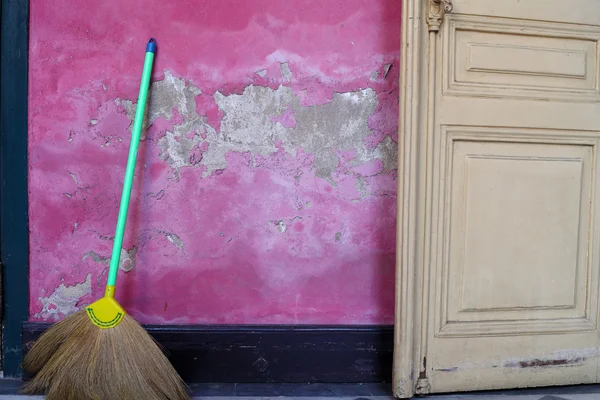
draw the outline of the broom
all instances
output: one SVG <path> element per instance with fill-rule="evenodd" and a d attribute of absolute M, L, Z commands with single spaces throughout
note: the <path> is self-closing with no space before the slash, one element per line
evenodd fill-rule
<path fill-rule="evenodd" d="M 185 384 L 168 360 L 159 344 L 132 318 L 127 314 L 114 298 L 118 268 L 134 173 L 156 44 L 151 38 L 146 47 L 145 58 L 124 183 L 106 289 L 104 297 L 50 327 L 32 347 L 23 360 L 23 369 L 34 377 L 22 389 L 25 394 L 47 393 L 47 400 L 181 400 L 190 398 Z"/>

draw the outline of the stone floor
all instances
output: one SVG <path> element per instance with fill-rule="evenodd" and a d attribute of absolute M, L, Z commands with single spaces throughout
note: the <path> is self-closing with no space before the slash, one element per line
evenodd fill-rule
<path fill-rule="evenodd" d="M 304 385 L 294 384 L 202 384 L 190 386 L 195 399 L 212 400 L 261 400 L 265 399 L 304 400 L 392 400 L 389 384 L 308 384 Z M 492 392 L 484 392 L 426 396 L 417 398 L 425 400 L 576 400 L 600 400 L 600 385 L 560 387 Z M 0 379 L 0 400 L 7 399 L 44 399 L 44 396 L 25 396 L 17 394 L 21 382 L 16 380 Z"/>
<path fill-rule="evenodd" d="M 499 395 L 489 396 L 479 395 L 469 396 L 457 395 L 438 397 L 423 397 L 422 400 L 484 400 L 512 400 L 510 399 L 519 400 L 599 400 L 600 394 L 581 394 L 577 395 L 560 396 L 550 395 L 545 395 L 541 397 L 538 395 Z M 395 400 L 391 397 L 244 397 L 244 400 L 268 400 L 272 399 L 291 400 L 328 400 L 332 399 L 341 400 Z M 6 395 L 5 395 L 0 395 L 0 400 L 31 400 L 35 399 L 44 400 L 43 396 Z M 212 397 L 194 396 L 193 400 L 224 400 L 239 399 L 239 397 Z"/>
<path fill-rule="evenodd" d="M 423 400 L 485 400 L 542 400 L 598 400 L 599 395 L 588 395 L 582 394 L 580 395 L 570 395 L 565 397 L 552 395 L 539 396 L 531 395 L 511 395 L 487 396 L 464 396 L 458 395 L 438 397 L 424 397 Z M 293 400 L 328 400 L 333 398 L 331 397 L 245 397 L 244 400 L 268 400 L 272 399 Z M 7 395 L 0 395 L 0 400 L 44 400 L 43 396 Z M 333 397 L 337 400 L 392 400 L 395 398 L 389 397 Z M 194 396 L 194 400 L 224 400 L 237 399 L 234 397 L 212 397 Z"/>

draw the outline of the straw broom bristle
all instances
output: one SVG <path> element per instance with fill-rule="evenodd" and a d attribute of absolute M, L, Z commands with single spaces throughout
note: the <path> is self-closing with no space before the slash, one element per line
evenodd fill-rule
<path fill-rule="evenodd" d="M 71 337 L 76 330 L 82 329 L 82 324 L 86 325 L 90 322 L 85 312 L 77 312 L 52 325 L 49 329 L 44 332 L 27 353 L 24 358 L 22 366 L 24 370 L 31 374 L 37 374 L 55 353 L 60 346 L 64 343 L 67 338 Z"/>
<path fill-rule="evenodd" d="M 25 386 L 23 392 L 27 394 L 47 393 L 47 400 L 186 400 L 190 398 L 185 384 L 170 363 L 157 342 L 131 317 L 126 315 L 116 327 L 109 329 L 101 329 L 92 324 L 84 309 L 58 323 L 46 332 L 30 350 L 24 360 L 23 367 L 26 371 L 35 375 Z"/>

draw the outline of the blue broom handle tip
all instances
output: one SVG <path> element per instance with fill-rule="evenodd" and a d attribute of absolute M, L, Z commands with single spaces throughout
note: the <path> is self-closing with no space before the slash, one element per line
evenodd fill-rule
<path fill-rule="evenodd" d="M 151 38 L 148 43 L 146 47 L 146 52 L 148 52 L 155 53 L 156 51 L 157 46 L 156 45 L 156 40 L 153 38 Z"/>

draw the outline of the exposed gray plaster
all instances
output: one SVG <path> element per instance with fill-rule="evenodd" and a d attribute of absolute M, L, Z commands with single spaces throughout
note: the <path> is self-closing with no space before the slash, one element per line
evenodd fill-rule
<path fill-rule="evenodd" d="M 362 199 L 367 198 L 368 194 L 364 177 L 360 176 L 356 179 L 355 187 L 360 194 Z"/>
<path fill-rule="evenodd" d="M 173 233 L 167 232 L 160 232 L 164 234 L 166 238 L 178 248 L 182 250 L 183 250 L 184 246 L 184 243 L 181 238 L 177 235 Z"/>
<path fill-rule="evenodd" d="M 76 174 L 69 171 L 69 173 L 71 177 L 77 186 L 79 186 L 79 184 Z"/>
<path fill-rule="evenodd" d="M 93 251 L 89 251 L 89 252 L 84 254 L 82 257 L 82 261 L 85 261 L 86 258 L 91 258 L 94 262 L 99 263 L 105 264 L 107 267 L 110 263 L 110 257 L 108 257 L 102 256 Z"/>
<path fill-rule="evenodd" d="M 388 63 L 390 64 L 385 64 L 384 67 L 384 78 L 386 78 L 393 64 L 394 63 Z"/>
<path fill-rule="evenodd" d="M 215 130 L 207 123 L 205 118 L 199 115 L 196 110 L 196 96 L 203 92 L 192 83 L 173 77 L 170 71 L 165 70 L 165 80 L 152 82 L 148 105 L 148 124 L 152 124 L 159 116 L 167 120 L 172 118 L 174 107 L 183 118 L 184 123 L 175 125 L 173 131 L 167 131 L 164 137 L 158 139 L 158 145 L 161 151 L 161 157 L 171 165 L 177 172 L 179 168 L 186 166 L 194 166 L 200 163 L 203 156 L 197 149 L 204 141 L 202 134 L 206 135 L 208 142 L 217 143 L 218 139 Z M 122 101 L 130 120 L 134 119 L 136 105 L 129 101 Z M 223 163 L 218 163 L 217 168 L 208 167 L 207 176 L 215 169 L 224 168 Z M 209 166 L 211 161 L 207 159 L 202 164 Z M 192 136 L 193 132 L 197 133 Z"/>
<path fill-rule="evenodd" d="M 206 123 L 206 119 L 197 114 L 195 97 L 202 92 L 191 82 L 186 83 L 184 79 L 174 78 L 170 72 L 165 70 L 165 80 L 152 82 L 148 105 L 148 118 L 144 130 L 148 124 L 152 124 L 159 116 L 169 121 L 172 117 L 174 107 L 183 118 L 184 123 L 175 125 L 173 131 L 167 131 L 164 137 L 158 139 L 158 145 L 161 151 L 161 158 L 174 168 L 177 174 L 179 168 L 186 166 L 196 166 L 203 157 L 201 153 L 195 154 L 204 140 L 202 134 L 206 135 L 209 142 L 217 142 L 217 135 L 214 129 Z M 130 101 L 125 100 L 123 104 L 130 120 L 134 119 L 136 105 Z M 209 168 L 205 176 L 209 175 L 214 169 Z M 207 165 L 210 160 L 206 160 L 203 164 Z M 192 136 L 193 132 L 197 133 Z"/>
<path fill-rule="evenodd" d="M 135 255 L 137 251 L 136 246 L 132 246 L 134 247 L 128 251 L 125 249 L 121 249 L 119 265 L 119 269 L 125 272 L 129 272 L 135 268 Z M 93 251 L 89 251 L 82 256 L 82 261 L 89 257 L 96 263 L 100 263 L 108 267 L 110 263 L 111 256 L 103 256 Z"/>
<path fill-rule="evenodd" d="M 42 309 L 40 313 L 36 314 L 36 317 L 50 318 L 49 317 L 57 318 L 58 314 L 69 315 L 79 310 L 77 306 L 76 306 L 82 297 L 91 294 L 91 283 L 92 279 L 91 274 L 88 274 L 84 282 L 78 283 L 72 286 L 67 286 L 64 284 L 59 285 L 48 297 L 38 297 L 38 299 L 42 304 Z"/>
<path fill-rule="evenodd" d="M 377 95 L 372 89 L 360 90 L 362 91 L 343 93 L 334 93 L 331 102 L 319 106 L 307 107 L 301 107 L 294 111 L 297 124 L 290 136 L 289 141 L 293 148 L 302 148 L 306 151 L 315 155 L 315 174 L 324 178 L 329 178 L 339 163 L 334 150 L 352 150 L 356 152 L 356 158 L 352 164 L 358 165 L 377 157 L 367 149 L 363 139 L 372 133 L 368 126 L 368 118 L 375 110 L 377 106 Z"/>
<path fill-rule="evenodd" d="M 287 62 L 285 63 L 281 63 L 280 66 L 280 71 L 281 75 L 284 80 L 285 81 L 290 82 L 292 78 L 292 73 L 288 63 Z"/>
<path fill-rule="evenodd" d="M 357 165 L 381 156 L 381 151 L 367 149 L 363 139 L 372 133 L 367 124 L 369 116 L 375 111 L 377 104 L 377 95 L 372 89 L 343 93 L 334 93 L 331 101 L 322 105 L 307 107 L 302 106 L 299 99 L 291 88 L 280 86 L 275 90 L 265 87 L 251 85 L 245 88 L 242 94 L 225 96 L 217 92 L 214 98 L 224 114 L 221 124 L 221 133 L 223 141 L 229 145 L 220 148 L 224 153 L 212 153 L 213 160 L 223 159 L 226 151 L 249 151 L 255 154 L 270 155 L 276 151 L 275 140 L 281 140 L 286 151 L 295 156 L 298 147 L 315 156 L 315 174 L 328 179 L 339 163 L 334 150 L 353 150 L 358 154 L 353 164 Z M 281 124 L 273 121 L 271 117 L 281 115 L 288 107 L 292 110 L 296 123 L 296 127 L 286 128 Z"/>
<path fill-rule="evenodd" d="M 135 255 L 137 251 L 136 245 L 131 250 L 127 251 L 125 249 L 121 249 L 120 260 L 119 265 L 119 269 L 125 272 L 129 272 L 135 268 Z"/>
<path fill-rule="evenodd" d="M 152 100 L 149 104 L 149 119 L 150 123 L 160 116 L 166 119 L 172 118 L 172 109 L 176 108 L 183 117 L 183 123 L 177 124 L 158 141 L 161 157 L 174 169 L 177 177 L 179 168 L 186 167 L 206 167 L 202 177 L 208 177 L 215 171 L 227 168 L 226 153 L 231 152 L 246 152 L 255 155 L 269 156 L 277 151 L 276 142 L 281 141 L 284 150 L 294 156 L 298 148 L 314 156 L 314 170 L 316 175 L 327 179 L 334 184 L 332 174 L 338 165 L 337 150 L 356 152 L 356 158 L 350 162 L 352 167 L 374 159 L 382 159 L 386 171 L 396 169 L 396 143 L 388 137 L 374 149 L 368 149 L 363 140 L 372 134 L 368 126 L 368 118 L 375 112 L 378 100 L 376 92 L 370 88 L 353 92 L 334 93 L 329 103 L 307 107 L 300 104 L 300 99 L 291 88 L 280 86 L 276 89 L 252 85 L 247 86 L 241 94 L 224 95 L 218 91 L 213 96 L 223 115 L 220 132 L 216 132 L 196 110 L 195 96 L 202 92 L 190 82 L 174 77 L 165 70 L 165 79 L 151 84 Z M 287 111 L 292 113 L 296 125 L 287 128 L 276 119 Z M 131 102 L 123 101 L 129 117 L 133 121 L 136 106 Z M 282 75 L 291 77 L 288 63 L 281 63 Z"/>
<path fill-rule="evenodd" d="M 172 109 L 176 108 L 181 115 L 186 119 L 193 117 L 196 113 L 195 104 L 195 96 L 201 94 L 201 91 L 191 83 L 186 84 L 185 80 L 176 78 L 167 70 L 165 70 L 164 79 L 159 81 L 154 81 L 149 92 L 147 107 L 147 122 L 152 123 L 160 116 L 169 121 L 172 117 Z M 122 103 L 127 112 L 128 118 L 133 121 L 136 111 L 137 104 L 129 100 L 123 100 Z M 144 128 L 148 127 L 145 124 Z"/>
<path fill-rule="evenodd" d="M 187 134 L 191 132 L 206 132 L 210 131 L 212 138 L 217 137 L 214 129 L 206 124 L 204 119 L 197 115 L 180 125 L 176 125 L 173 131 L 167 131 L 165 135 L 158 141 L 158 145 L 161 151 L 161 156 L 173 167 L 177 169 L 186 166 L 193 166 L 199 162 L 193 157 L 192 150 L 204 141 L 199 134 L 189 138 Z"/>
<path fill-rule="evenodd" d="M 396 141 L 395 143 L 390 136 L 386 136 L 377 146 L 374 153 L 376 157 L 382 160 L 384 165 L 384 171 L 392 171 L 397 169 L 397 152 L 398 150 Z"/>
<path fill-rule="evenodd" d="M 285 233 L 287 229 L 287 227 L 284 221 L 280 220 L 279 221 L 275 221 L 275 224 L 280 232 L 283 233 Z"/>

